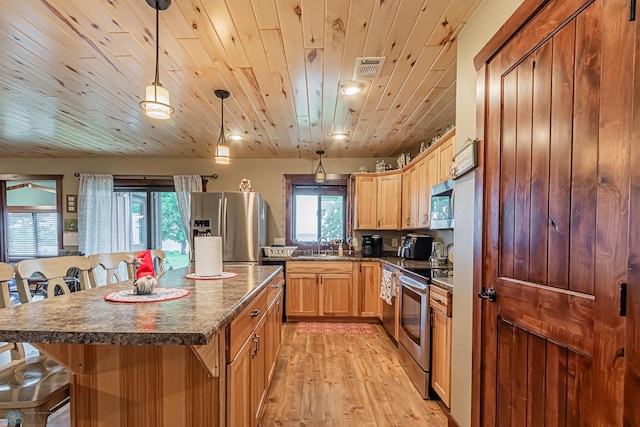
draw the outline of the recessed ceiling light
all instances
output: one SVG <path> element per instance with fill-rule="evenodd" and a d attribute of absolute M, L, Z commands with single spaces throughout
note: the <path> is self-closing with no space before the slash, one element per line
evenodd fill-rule
<path fill-rule="evenodd" d="M 244 136 L 240 134 L 234 134 L 236 133 L 229 135 L 229 138 L 232 140 L 237 140 L 235 141 L 243 140 L 244 138 Z"/>
<path fill-rule="evenodd" d="M 344 140 L 348 138 L 348 135 L 345 133 L 335 133 L 330 137 L 335 140 Z"/>
<path fill-rule="evenodd" d="M 348 96 L 353 95 L 360 93 L 363 89 L 363 84 L 359 82 L 349 82 L 344 85 L 340 88 L 340 93 L 341 93 Z"/>

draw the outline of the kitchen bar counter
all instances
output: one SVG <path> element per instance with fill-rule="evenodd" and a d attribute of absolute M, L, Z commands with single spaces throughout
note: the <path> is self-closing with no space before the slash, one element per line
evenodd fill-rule
<path fill-rule="evenodd" d="M 142 303 L 113 303 L 102 300 L 105 294 L 114 290 L 130 288 L 130 285 L 109 285 L 15 307 L 0 309 L 0 340 L 16 340 L 33 343 L 35 347 L 65 367 L 71 374 L 71 427 L 99 427 L 122 426 L 153 427 L 163 426 L 216 427 L 226 425 L 229 400 L 227 385 L 228 325 L 240 315 L 253 315 L 242 309 L 261 299 L 266 305 L 266 287 L 279 288 L 284 284 L 280 266 L 225 266 L 223 270 L 238 273 L 233 279 L 197 281 L 185 279 L 186 268 L 167 272 L 159 280 L 159 286 L 187 288 L 191 295 L 176 300 Z"/>
<path fill-rule="evenodd" d="M 111 291 L 130 289 L 130 284 L 104 286 L 6 309 L 0 310 L 0 341 L 15 341 L 35 343 L 102 344 L 161 345 L 171 344 L 184 345 L 205 345 L 219 332 L 230 323 L 261 289 L 282 269 L 278 266 L 233 265 L 224 267 L 224 271 L 238 273 L 236 277 L 223 280 L 193 280 L 184 278 L 187 268 L 167 271 L 159 280 L 159 286 L 190 289 L 190 296 L 168 301 L 145 303 L 117 303 L 104 301 L 104 296 Z"/>

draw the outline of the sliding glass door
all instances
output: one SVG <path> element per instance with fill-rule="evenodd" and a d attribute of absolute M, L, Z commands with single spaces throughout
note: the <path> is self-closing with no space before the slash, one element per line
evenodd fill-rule
<path fill-rule="evenodd" d="M 157 186 L 145 188 L 137 187 L 129 188 L 122 186 L 117 186 L 114 195 L 113 214 L 114 238 L 113 245 L 114 251 L 137 251 L 147 249 L 161 249 L 165 251 L 167 268 L 178 268 L 188 266 L 188 240 L 183 228 L 178 208 L 176 195 L 172 187 L 168 186 L 162 187 Z"/>

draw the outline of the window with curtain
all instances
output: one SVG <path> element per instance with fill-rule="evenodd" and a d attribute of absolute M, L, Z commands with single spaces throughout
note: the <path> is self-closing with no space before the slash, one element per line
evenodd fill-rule
<path fill-rule="evenodd" d="M 188 266 L 189 262 L 188 239 L 183 226 L 173 180 L 165 179 L 116 179 L 114 183 L 113 228 L 113 241 L 114 251 L 137 251 L 145 249 L 163 249 L 166 255 L 165 263 L 168 269 L 178 268 Z"/>

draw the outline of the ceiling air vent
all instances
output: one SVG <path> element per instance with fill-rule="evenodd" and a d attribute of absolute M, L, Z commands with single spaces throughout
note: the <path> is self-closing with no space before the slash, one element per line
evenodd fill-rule
<path fill-rule="evenodd" d="M 353 80 L 372 80 L 376 78 L 380 75 L 383 65 L 384 65 L 385 57 L 357 57 L 356 60 L 354 72 Z"/>

